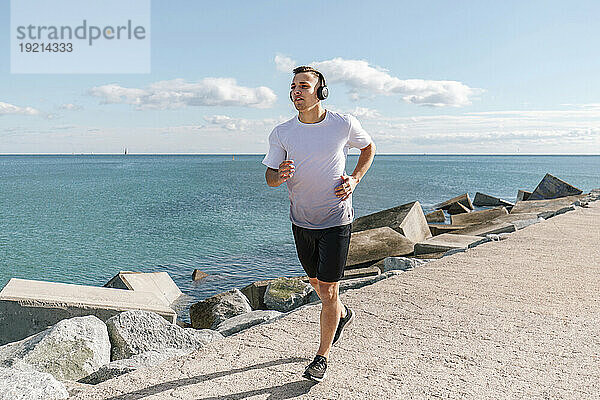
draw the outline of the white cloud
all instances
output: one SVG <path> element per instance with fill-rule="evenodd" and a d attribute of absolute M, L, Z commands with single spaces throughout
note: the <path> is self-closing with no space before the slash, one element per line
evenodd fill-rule
<path fill-rule="evenodd" d="M 292 70 L 297 66 L 296 61 L 286 56 L 279 54 L 275 56 L 274 60 L 278 71 L 283 72 L 292 73 Z"/>
<path fill-rule="evenodd" d="M 239 86 L 234 78 L 205 78 L 198 82 L 187 82 L 182 79 L 177 79 L 152 83 L 148 88 L 144 89 L 122 87 L 116 84 L 110 84 L 92 88 L 89 93 L 94 96 L 102 98 L 102 104 L 127 104 L 134 105 L 138 109 L 168 109 L 181 108 L 189 106 L 237 106 L 257 108 L 270 108 L 275 102 L 277 97 L 271 89 L 263 86 L 254 88 Z"/>
<path fill-rule="evenodd" d="M 345 84 L 349 89 L 349 98 L 354 100 L 375 95 L 400 95 L 405 102 L 421 105 L 439 107 L 447 106 L 458 107 L 470 105 L 473 97 L 482 93 L 482 89 L 472 88 L 461 82 L 445 80 L 400 79 L 391 75 L 386 69 L 371 65 L 365 60 L 348 60 L 341 58 L 334 58 L 330 60 L 310 63 L 325 75 L 327 82 Z M 275 61 L 277 69 L 281 71 L 290 71 L 289 66 L 296 63 L 290 58 L 285 56 L 277 55 Z"/>
<path fill-rule="evenodd" d="M 262 130 L 267 127 L 273 127 L 289 119 L 281 116 L 278 118 L 254 119 L 236 118 L 224 115 L 213 115 L 204 117 L 204 120 L 210 125 L 230 131 L 245 131 L 252 128 L 258 128 Z"/>
<path fill-rule="evenodd" d="M 5 115 L 37 115 L 41 113 L 39 111 L 31 107 L 21 107 L 13 105 L 8 103 L 0 102 L 0 116 Z"/>
<path fill-rule="evenodd" d="M 341 109 L 333 105 L 329 105 L 325 108 L 332 111 L 344 114 L 350 114 L 360 119 L 372 119 L 381 118 L 382 116 L 378 110 L 365 107 L 356 106 L 354 109 L 349 110 L 345 109 Z"/>
<path fill-rule="evenodd" d="M 83 107 L 73 104 L 69 103 L 67 104 L 63 104 L 59 106 L 59 109 L 64 110 L 71 110 L 69 111 L 77 110 L 81 110 Z"/>

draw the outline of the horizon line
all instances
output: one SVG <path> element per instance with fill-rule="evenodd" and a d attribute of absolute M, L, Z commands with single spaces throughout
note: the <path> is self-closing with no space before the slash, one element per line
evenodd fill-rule
<path fill-rule="evenodd" d="M 0 156 L 38 155 L 82 156 L 105 155 L 118 155 L 122 156 L 137 155 L 186 155 L 190 156 L 195 155 L 230 156 L 245 156 L 252 155 L 259 156 L 263 156 L 267 153 L 237 153 L 233 152 L 213 153 L 126 153 L 112 153 L 92 152 L 86 153 L 81 152 L 72 153 L 0 153 Z M 600 153 L 430 153 L 425 152 L 421 153 L 378 153 L 375 155 L 386 156 L 417 156 L 421 155 L 430 156 L 442 156 L 440 155 L 451 156 L 511 156 L 600 156 Z M 348 155 L 355 156 L 360 155 L 355 153 L 348 153 Z"/>

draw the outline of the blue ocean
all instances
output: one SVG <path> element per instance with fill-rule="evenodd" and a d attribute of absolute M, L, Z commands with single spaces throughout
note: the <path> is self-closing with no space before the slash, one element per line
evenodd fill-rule
<path fill-rule="evenodd" d="M 186 296 L 188 304 L 232 288 L 240 288 L 254 281 L 282 276 L 302 275 L 303 271 L 297 259 L 288 217 L 289 207 L 286 187 L 270 188 L 265 183 L 262 156 L 251 155 L 49 155 L 31 156 L 0 156 L 0 288 L 12 277 L 101 286 L 121 270 L 149 272 L 167 271 Z M 518 189 L 532 190 L 547 172 L 552 174 L 587 192 L 600 186 L 600 156 L 479 156 L 457 155 L 378 155 L 353 197 L 355 215 L 360 216 L 416 200 L 429 212 L 436 203 L 466 192 L 473 197 L 477 191 L 515 201 Z M 193 283 L 191 276 L 195 268 L 208 274 L 207 278 Z M 351 174 L 358 157 L 348 156 L 347 172 Z M 184 308 L 180 315 L 185 321 L 190 319 Z"/>

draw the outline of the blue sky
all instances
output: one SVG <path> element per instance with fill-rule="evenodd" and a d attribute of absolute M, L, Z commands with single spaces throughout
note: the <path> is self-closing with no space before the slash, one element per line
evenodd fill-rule
<path fill-rule="evenodd" d="M 295 111 L 288 99 L 291 65 L 312 64 L 324 71 L 331 93 L 325 108 L 355 114 L 374 139 L 380 153 L 521 153 L 600 154 L 600 56 L 600 29 L 595 21 L 600 9 L 600 3 L 544 1 L 512 2 L 470 1 L 458 2 L 342 1 L 224 1 L 152 1 L 151 6 L 151 74 L 10 74 L 10 1 L 0 0 L 0 90 L 0 153 L 121 153 L 126 146 L 133 153 L 265 153 L 268 133 L 278 123 L 293 117 Z"/>

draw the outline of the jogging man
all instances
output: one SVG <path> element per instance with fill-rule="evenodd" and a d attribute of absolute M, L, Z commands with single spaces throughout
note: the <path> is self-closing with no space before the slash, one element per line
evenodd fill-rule
<path fill-rule="evenodd" d="M 330 348 L 340 337 L 345 327 L 354 320 L 354 312 L 339 300 L 339 281 L 343 276 L 349 245 L 353 218 L 352 193 L 369 168 L 375 155 L 375 145 L 355 117 L 325 110 L 320 102 L 329 94 L 323 75 L 312 67 L 301 66 L 293 70 L 294 77 L 291 86 L 290 97 L 299 115 L 275 127 L 269 137 L 269 150 L 263 161 L 267 168 L 265 176 L 268 186 L 277 187 L 286 181 L 290 202 L 290 216 L 298 257 L 322 303 L 320 319 L 320 345 L 314 359 L 306 368 L 304 377 L 320 382 L 324 379 Z M 350 147 L 359 148 L 361 153 L 353 173 L 348 176 L 345 171 L 346 156 Z"/>

